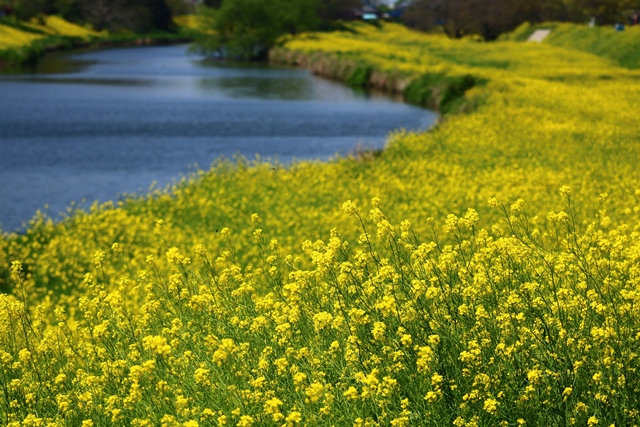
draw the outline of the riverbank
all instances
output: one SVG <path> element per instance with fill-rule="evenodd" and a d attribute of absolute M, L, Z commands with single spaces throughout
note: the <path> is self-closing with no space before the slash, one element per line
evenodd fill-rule
<path fill-rule="evenodd" d="M 453 114 L 470 111 L 474 106 L 465 96 L 466 92 L 484 81 L 470 75 L 456 76 L 450 76 L 443 73 L 428 73 L 420 77 L 396 69 L 392 70 L 383 70 L 365 62 L 354 59 L 336 57 L 324 52 L 318 52 L 308 53 L 279 47 L 271 50 L 268 58 L 271 63 L 307 68 L 317 75 L 344 83 L 353 87 L 368 89 L 376 89 L 388 93 L 402 95 L 405 101 L 431 109 L 436 110 L 442 114 Z"/>
<path fill-rule="evenodd" d="M 105 32 L 97 32 L 66 21 L 58 17 L 50 16 L 45 18 L 43 23 L 20 23 L 8 18 L 0 18 L 0 72 L 14 70 L 34 65 L 43 55 L 49 52 L 82 48 L 94 48 L 157 45 L 190 42 L 193 38 L 192 30 L 187 28 L 174 33 L 163 32 L 147 34 L 109 34 Z"/>
<path fill-rule="evenodd" d="M 640 182 L 637 113 L 640 109 L 640 74 L 607 58 L 568 47 L 510 41 L 490 43 L 423 35 L 393 25 L 327 34 L 306 34 L 289 40 L 283 48 L 309 56 L 324 55 L 416 79 L 432 75 L 485 80 L 463 94 L 477 106 L 465 114 L 452 115 L 428 133 L 395 132 L 378 157 L 341 157 L 328 162 L 300 162 L 289 166 L 257 160 L 221 160 L 166 189 L 72 215 L 60 225 L 37 216 L 24 235 L 0 238 L 0 279 L 13 295 L 0 295 L 1 374 L 8 386 L 0 415 L 2 423 L 70 422 L 76 424 L 191 425 L 206 424 L 314 426 L 503 425 L 635 425 L 640 423 L 640 360 L 637 353 L 640 324 Z"/>

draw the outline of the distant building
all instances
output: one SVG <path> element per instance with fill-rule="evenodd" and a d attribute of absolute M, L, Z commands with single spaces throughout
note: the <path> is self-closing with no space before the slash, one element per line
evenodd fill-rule
<path fill-rule="evenodd" d="M 365 5 L 362 9 L 362 19 L 366 21 L 370 21 L 377 20 L 379 19 L 378 10 L 374 7 L 369 5 Z"/>
<path fill-rule="evenodd" d="M 364 5 L 362 8 L 361 13 L 358 14 L 358 18 L 369 21 L 381 19 L 390 20 L 400 20 L 409 1 L 391 0 L 363 0 Z"/>

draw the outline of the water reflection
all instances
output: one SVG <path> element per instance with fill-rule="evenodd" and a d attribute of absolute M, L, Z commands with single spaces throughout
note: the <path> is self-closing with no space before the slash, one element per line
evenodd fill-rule
<path fill-rule="evenodd" d="M 314 98 L 314 86 L 308 79 L 294 78 L 293 79 L 267 78 L 256 79 L 249 76 L 242 76 L 240 77 L 232 77 L 202 78 L 198 80 L 198 84 L 201 89 L 205 91 L 223 92 L 228 96 L 238 98 L 276 99 L 293 100 L 306 100 Z"/>
<path fill-rule="evenodd" d="M 3 79 L 3 81 L 8 82 L 12 81 L 17 82 L 46 83 L 51 83 L 77 85 L 88 85 L 111 86 L 131 86 L 136 87 L 161 85 L 160 81 L 148 79 L 124 78 L 93 78 L 71 77 L 71 76 L 62 78 L 58 77 L 38 76 L 33 76 L 10 78 Z"/>

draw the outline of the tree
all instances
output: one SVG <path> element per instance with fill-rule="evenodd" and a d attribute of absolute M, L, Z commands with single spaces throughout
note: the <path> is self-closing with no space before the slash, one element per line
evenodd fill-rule
<path fill-rule="evenodd" d="M 451 38 L 460 38 L 472 32 L 474 24 L 477 20 L 476 11 L 476 5 L 474 0 L 417 0 L 408 6 L 403 17 L 403 21 L 409 26 L 424 31 L 430 31 L 440 26 L 444 32 Z"/>
<path fill-rule="evenodd" d="M 138 26 L 140 20 L 135 11 L 127 7 L 126 0 L 79 0 L 79 5 L 83 18 L 97 30 L 119 31 L 134 28 Z"/>
<path fill-rule="evenodd" d="M 80 8 L 77 0 L 54 0 L 51 4 L 51 8 L 45 12 L 48 14 L 53 14 L 60 15 L 66 19 L 73 22 L 78 22 L 83 20 L 81 14 Z"/>
<path fill-rule="evenodd" d="M 638 7 L 638 3 L 634 0 L 575 0 L 575 4 L 585 20 L 594 16 L 599 24 L 613 24 L 617 22 L 626 22 L 627 18 L 626 13 L 629 9 L 635 9 Z"/>
<path fill-rule="evenodd" d="M 209 16 L 213 33 L 199 43 L 207 50 L 221 52 L 233 58 L 256 59 L 265 59 L 269 49 L 275 45 L 280 37 L 286 34 L 296 34 L 300 32 L 316 28 L 318 24 L 317 2 L 313 0 L 224 0 L 218 10 L 205 12 L 205 16 Z"/>
<path fill-rule="evenodd" d="M 601 24 L 609 24 L 626 21 L 625 11 L 635 8 L 637 0 L 463 0 L 415 0 L 408 6 L 404 15 L 404 22 L 411 27 L 426 31 L 430 31 L 440 26 L 449 37 L 458 38 L 470 34 L 482 35 L 486 40 L 493 40 L 504 32 L 510 31 L 525 21 L 538 22 L 553 20 L 562 21 L 585 22 L 592 16 Z"/>
<path fill-rule="evenodd" d="M 140 9 L 149 11 L 148 19 L 146 23 L 145 22 L 146 27 L 142 29 L 146 32 L 154 30 L 162 30 L 166 31 L 172 29 L 174 25 L 173 20 L 173 14 L 171 9 L 165 0 L 137 0 Z"/>
<path fill-rule="evenodd" d="M 332 21 L 353 19 L 354 15 L 354 12 L 363 6 L 362 0 L 319 0 L 317 8 L 320 21 L 324 26 L 328 26 Z"/>
<path fill-rule="evenodd" d="M 513 30 L 522 23 L 526 21 L 535 21 L 539 13 L 539 2 L 535 0 L 514 0 L 507 2 L 489 1 L 475 0 L 475 8 L 478 18 L 471 26 L 472 30 L 475 34 L 479 34 L 486 40 L 494 40 L 501 34 Z"/>
<path fill-rule="evenodd" d="M 173 18 L 171 10 L 164 0 L 79 0 L 81 16 L 97 30 L 121 31 L 128 30 L 140 33 L 148 32 L 156 29 L 163 30 L 169 30 L 173 24 Z"/>
<path fill-rule="evenodd" d="M 185 15 L 190 14 L 194 12 L 194 5 L 191 1 L 183 0 L 165 0 L 167 5 L 171 10 L 173 16 Z"/>
<path fill-rule="evenodd" d="M 9 0 L 5 2 L 11 9 L 18 20 L 25 21 L 31 20 L 33 18 L 44 14 L 47 7 L 47 3 L 46 0 Z"/>

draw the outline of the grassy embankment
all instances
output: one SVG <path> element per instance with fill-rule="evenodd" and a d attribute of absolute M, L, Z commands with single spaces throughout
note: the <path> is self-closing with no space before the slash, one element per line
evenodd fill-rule
<path fill-rule="evenodd" d="M 32 64 L 47 51 L 95 46 L 97 47 L 117 45 L 164 43 L 189 40 L 193 38 L 193 29 L 187 17 L 179 17 L 176 21 L 179 30 L 173 33 L 161 32 L 141 35 L 141 34 L 128 33 L 110 34 L 105 31 L 98 32 L 67 21 L 57 16 L 47 16 L 41 21 L 35 19 L 31 22 L 19 22 L 10 17 L 0 18 L 0 70 L 7 69 L 13 69 Z"/>
<path fill-rule="evenodd" d="M 560 23 L 550 23 L 533 25 L 524 24 L 512 33 L 503 36 L 504 40 L 525 41 L 535 30 L 544 28 L 553 30 L 545 40 L 546 44 L 584 51 L 613 60 L 623 67 L 634 69 L 640 68 L 640 30 L 639 26 L 627 27 L 623 32 L 618 32 L 612 27 L 598 27 L 578 26 Z"/>
<path fill-rule="evenodd" d="M 624 68 L 609 58 L 546 43 L 452 41 L 386 25 L 382 30 L 357 26 L 355 32 L 303 35 L 286 44 L 295 60 L 339 61 L 365 67 L 367 76 L 394 76 L 424 100 L 442 106 L 451 81 L 482 82 L 444 105 L 470 106 L 425 133 L 397 132 L 380 155 L 283 165 L 265 162 L 227 161 L 142 198 L 73 214 L 60 225 L 38 216 L 23 235 L 6 235 L 0 242 L 1 283 L 12 295 L 0 295 L 0 422 L 28 425 L 220 425 L 334 425 L 347 426 L 468 425 L 640 425 L 640 365 L 638 354 L 640 335 L 640 152 L 637 113 L 640 107 L 640 72 Z M 619 38 L 615 41 L 632 49 L 634 40 Z"/>

